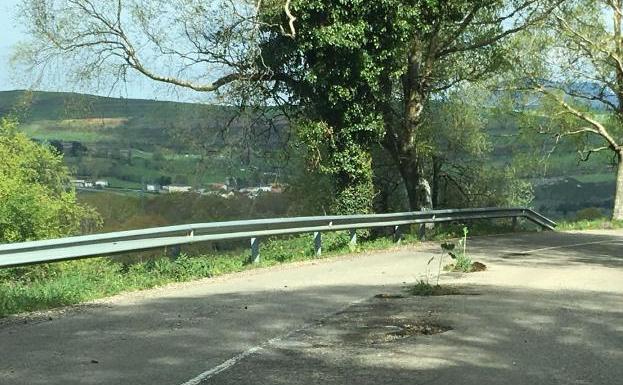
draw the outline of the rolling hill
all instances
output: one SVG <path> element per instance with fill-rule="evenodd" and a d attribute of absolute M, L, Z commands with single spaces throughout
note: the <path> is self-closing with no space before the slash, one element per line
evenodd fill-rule
<path fill-rule="evenodd" d="M 110 179 L 117 187 L 139 187 L 145 183 L 152 183 L 162 178 L 170 178 L 172 183 L 200 185 L 213 182 L 223 182 L 229 175 L 244 179 L 252 177 L 249 170 L 257 174 L 258 170 L 268 172 L 275 170 L 261 154 L 273 152 L 281 146 L 281 125 L 275 130 L 265 130 L 266 124 L 251 113 L 240 113 L 237 109 L 225 106 L 133 99 L 114 98 L 72 93 L 25 91 L 0 91 L 0 116 L 11 114 L 18 118 L 21 130 L 33 139 L 48 142 L 64 153 L 66 161 L 72 168 L 76 176 Z M 270 134 L 250 136 L 252 130 Z"/>

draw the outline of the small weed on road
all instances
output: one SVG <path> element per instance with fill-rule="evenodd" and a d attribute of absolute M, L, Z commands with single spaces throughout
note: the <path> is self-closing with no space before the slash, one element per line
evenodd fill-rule
<path fill-rule="evenodd" d="M 439 285 L 432 285 L 428 282 L 423 280 L 419 280 L 416 284 L 407 288 L 407 292 L 412 295 L 419 296 L 433 296 L 456 295 L 461 293 L 455 288 L 450 287 L 446 287 Z"/>

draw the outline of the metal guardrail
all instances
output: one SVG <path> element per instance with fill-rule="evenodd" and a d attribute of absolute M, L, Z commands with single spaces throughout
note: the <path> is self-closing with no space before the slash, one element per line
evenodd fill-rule
<path fill-rule="evenodd" d="M 251 259 L 255 262 L 259 262 L 259 241 L 261 237 L 307 233 L 314 233 L 314 245 L 316 254 L 320 255 L 322 247 L 322 232 L 346 230 L 350 231 L 352 244 L 356 243 L 356 229 L 365 229 L 385 227 L 393 227 L 395 239 L 400 240 L 400 226 L 404 225 L 500 218 L 525 218 L 546 229 L 554 230 L 556 223 L 528 208 L 480 208 L 472 209 L 438 210 L 384 214 L 281 218 L 207 223 L 164 227 L 99 234 L 0 245 L 0 268 L 101 256 L 209 241 L 241 239 L 251 239 Z"/>

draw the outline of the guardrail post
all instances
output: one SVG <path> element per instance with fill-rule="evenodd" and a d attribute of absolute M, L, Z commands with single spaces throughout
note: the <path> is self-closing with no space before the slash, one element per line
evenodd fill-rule
<path fill-rule="evenodd" d="M 322 252 L 322 233 L 320 232 L 314 232 L 314 253 L 316 257 L 320 257 Z"/>
<path fill-rule="evenodd" d="M 352 229 L 353 230 L 349 230 L 350 241 L 349 242 L 349 246 L 351 250 L 355 249 L 357 242 L 357 237 L 356 230 Z"/>
<path fill-rule="evenodd" d="M 395 243 L 400 244 L 402 240 L 402 233 L 400 227 L 401 226 L 394 226 L 393 239 Z"/>
<path fill-rule="evenodd" d="M 250 260 L 252 263 L 256 263 L 256 264 L 260 262 L 260 256 L 259 245 L 260 241 L 259 238 L 251 238 L 251 255 Z"/>
<path fill-rule="evenodd" d="M 515 231 L 517 230 L 518 221 L 518 217 L 514 216 L 512 219 L 512 230 Z"/>
<path fill-rule="evenodd" d="M 424 241 L 426 238 L 426 225 L 425 223 L 421 223 L 419 226 L 418 231 L 418 236 L 419 240 Z"/>

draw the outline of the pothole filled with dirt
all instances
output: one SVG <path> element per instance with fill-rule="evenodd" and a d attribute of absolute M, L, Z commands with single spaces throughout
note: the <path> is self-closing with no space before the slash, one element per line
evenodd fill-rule
<path fill-rule="evenodd" d="M 480 272 L 484 271 L 488 268 L 487 267 L 484 263 L 478 262 L 473 262 L 469 270 L 460 268 L 458 267 L 454 264 L 449 264 L 444 266 L 443 270 L 449 272 L 467 273 Z"/>
<path fill-rule="evenodd" d="M 386 293 L 382 293 L 374 296 L 375 298 L 386 299 L 400 299 L 405 298 L 405 296 L 400 294 L 392 294 Z"/>
<path fill-rule="evenodd" d="M 440 334 L 453 329 L 451 327 L 447 326 L 440 325 L 435 323 L 417 322 L 415 323 L 410 323 L 399 325 L 393 325 L 397 330 L 386 333 L 386 337 L 387 341 L 390 341 L 409 337 L 414 336 Z"/>
<path fill-rule="evenodd" d="M 373 345 L 389 343 L 418 336 L 430 336 L 440 334 L 453 329 L 449 326 L 440 324 L 432 314 L 421 319 L 406 319 L 402 317 L 377 318 L 363 327 L 359 327 L 357 332 L 353 333 L 349 336 L 355 340 L 357 334 L 362 338 L 362 342 Z"/>

